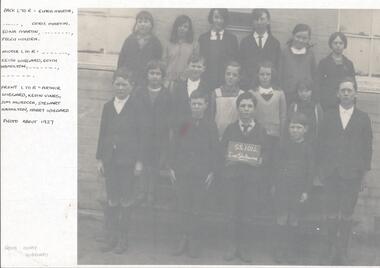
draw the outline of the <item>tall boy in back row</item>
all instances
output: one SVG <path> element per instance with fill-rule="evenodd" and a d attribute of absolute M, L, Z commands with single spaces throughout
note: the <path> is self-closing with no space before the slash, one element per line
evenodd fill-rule
<path fill-rule="evenodd" d="M 321 127 L 318 145 L 318 162 L 321 178 L 324 183 L 326 191 L 326 205 L 328 237 L 328 242 L 327 253 L 333 256 L 323 256 L 323 259 L 328 260 L 332 257 L 331 264 L 338 265 L 346 264 L 348 255 L 347 251 L 352 225 L 352 217 L 357 201 L 363 179 L 365 179 L 371 167 L 372 149 L 372 132 L 370 118 L 366 113 L 358 109 L 355 105 L 355 100 L 357 93 L 354 79 L 350 77 L 344 79 L 340 82 L 337 94 L 339 101 L 339 106 L 335 109 L 327 112 Z"/>

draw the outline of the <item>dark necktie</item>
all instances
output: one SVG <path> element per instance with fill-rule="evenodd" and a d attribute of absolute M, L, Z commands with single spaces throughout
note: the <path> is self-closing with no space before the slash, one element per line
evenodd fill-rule
<path fill-rule="evenodd" d="M 267 93 L 269 94 L 263 93 L 261 95 L 266 101 L 270 100 L 273 95 L 273 93 Z"/>
<path fill-rule="evenodd" d="M 250 126 L 251 125 L 242 125 L 243 129 L 243 134 L 246 135 L 248 134 L 248 130 Z"/>
<path fill-rule="evenodd" d="M 221 40 L 221 33 L 220 32 L 216 32 L 216 40 Z"/>

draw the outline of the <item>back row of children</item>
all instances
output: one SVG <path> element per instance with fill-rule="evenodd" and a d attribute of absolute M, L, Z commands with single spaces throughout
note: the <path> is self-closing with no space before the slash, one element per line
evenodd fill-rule
<path fill-rule="evenodd" d="M 147 54 L 142 50 L 160 46 L 152 33 L 153 17 L 146 10 L 138 14 L 132 40 L 127 40 L 120 55 L 119 66 L 114 78 L 115 97 L 104 106 L 97 156 L 99 171 L 105 175 L 108 200 L 105 212 L 109 234 L 105 249 L 124 254 L 127 250 L 127 232 L 131 209 L 145 199 L 150 203 L 154 202 L 154 187 L 161 170 L 168 170 L 178 195 L 182 234 L 179 245 L 174 255 L 187 253 L 191 257 L 200 257 L 200 236 L 203 201 L 214 178 L 226 178 L 230 191 L 231 220 L 228 228 L 231 244 L 224 257 L 227 262 L 237 258 L 245 262 L 250 262 L 249 246 L 244 240 L 247 229 L 246 223 L 247 197 L 253 194 L 247 189 L 256 189 L 257 202 L 273 193 L 276 201 L 278 241 L 274 254 L 276 261 L 283 261 L 288 255 L 284 250 L 284 242 L 290 239 L 286 234 L 297 238 L 298 206 L 308 198 L 307 193 L 316 175 L 321 175 L 319 162 L 324 163 L 323 170 L 331 170 L 327 177 L 332 177 L 331 195 L 336 203 L 349 202 L 343 219 L 340 204 L 333 213 L 330 238 L 334 238 L 331 244 L 336 248 L 334 258 L 337 263 L 342 262 L 347 239 L 341 233 L 346 233 L 356 202 L 358 192 L 357 183 L 370 168 L 372 135 L 368 116 L 355 108 L 355 113 L 348 114 L 348 119 L 355 117 L 355 123 L 350 123 L 350 133 L 344 133 L 347 125 L 335 122 L 335 111 L 342 119 L 342 113 L 337 111 L 336 100 L 350 103 L 343 109 L 353 109 L 356 87 L 354 78 L 343 80 L 347 70 L 346 66 L 349 61 L 341 54 L 347 42 L 343 34 L 337 32 L 331 36 L 329 43 L 334 52 L 321 63 L 326 74 L 320 75 L 333 99 L 329 105 L 335 108 L 327 112 L 325 121 L 330 127 L 321 126 L 322 110 L 313 97 L 315 85 L 315 59 L 307 45 L 310 39 L 310 28 L 306 25 L 297 25 L 293 32 L 293 38 L 287 52 L 279 59 L 267 59 L 261 53 L 269 44 L 279 50 L 279 42 L 270 34 L 269 13 L 266 9 L 253 11 L 255 33 L 241 42 L 241 63 L 230 59 L 236 38 L 225 30 L 229 11 L 223 9 L 211 9 L 209 19 L 213 28 L 199 39 L 199 53 L 191 53 L 186 63 L 184 70 L 179 76 L 185 75 L 186 79 L 171 81 L 167 84 L 164 78 L 169 76 L 163 63 L 157 60 L 147 61 Z M 173 57 L 176 51 L 182 51 L 181 42 L 186 42 L 192 21 L 185 16 L 181 16 L 173 34 L 173 40 L 183 39 L 178 45 L 171 48 Z M 363 157 L 351 159 L 340 152 L 352 149 L 357 143 L 355 151 Z M 327 146 L 338 134 L 354 140 Z M 321 161 L 333 156 L 342 157 L 341 166 Z M 278 87 L 277 70 L 283 77 L 282 90 Z M 342 184 L 349 189 L 350 196 L 339 190 Z M 128 46 L 135 46 L 135 54 L 128 53 Z M 142 191 L 134 191 L 136 182 L 141 184 Z M 315 160 L 315 152 L 318 148 L 319 155 L 328 154 Z M 251 85 L 244 91 L 240 89 L 244 84 Z M 259 56 L 250 50 L 255 45 Z M 348 166 L 351 172 L 349 177 L 344 170 Z M 335 123 L 336 133 L 329 133 Z M 224 66 L 222 78 L 220 74 L 220 66 Z M 271 58 L 277 53 L 266 52 Z M 177 65 L 172 70 L 181 70 Z M 216 89 L 210 92 L 210 85 Z M 164 84 L 171 86 L 170 91 Z"/>
<path fill-rule="evenodd" d="M 240 48 L 236 36 L 226 29 L 229 22 L 229 13 L 227 9 L 215 8 L 209 11 L 208 19 L 210 30 L 200 35 L 198 41 L 194 43 L 194 32 L 191 18 L 186 15 L 180 15 L 174 22 L 168 43 L 164 49 L 154 32 L 154 19 L 150 12 L 142 11 L 136 15 L 136 21 L 132 34 L 125 40 L 120 53 L 118 63 L 118 68 L 125 66 L 137 73 L 138 83 L 143 83 L 143 71 L 147 63 L 151 60 L 163 60 L 167 67 L 165 86 L 172 89 L 175 83 L 187 78 L 187 64 L 194 51 L 201 54 L 205 59 L 205 70 L 202 75 L 202 79 L 206 84 L 208 90 L 212 91 L 222 85 L 224 81 L 224 66 L 231 60 L 238 61 L 242 67 L 242 73 L 239 85 L 241 89 L 246 90 L 256 87 L 258 82 L 253 74 L 257 73 L 259 62 L 270 61 L 278 74 L 276 83 L 284 92 L 288 105 L 296 100 L 296 84 L 301 80 L 310 81 L 314 99 L 318 99 L 324 109 L 333 108 L 337 102 L 335 91 L 340 80 L 346 76 L 355 77 L 355 72 L 352 62 L 342 54 L 347 45 L 347 39 L 343 33 L 339 32 L 333 33 L 328 40 L 328 44 L 332 51 L 329 55 L 321 60 L 317 66 L 311 43 L 311 28 L 305 24 L 299 24 L 294 27 L 291 37 L 282 50 L 280 43 L 273 35 L 271 31 L 271 17 L 268 9 L 252 9 L 252 32 L 240 41 Z"/>

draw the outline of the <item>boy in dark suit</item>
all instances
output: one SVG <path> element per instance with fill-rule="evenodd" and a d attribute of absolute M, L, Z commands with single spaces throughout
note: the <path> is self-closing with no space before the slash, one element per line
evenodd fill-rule
<path fill-rule="evenodd" d="M 190 97 L 191 93 L 198 89 L 207 93 L 211 92 L 202 76 L 205 70 L 205 59 L 197 54 L 193 54 L 190 58 L 188 64 L 186 72 L 187 76 L 187 80 L 180 80 L 176 82 L 173 88 L 172 96 L 173 102 L 173 107 L 175 119 L 174 124 L 178 126 L 183 120 L 191 119 Z M 207 98 L 210 96 L 206 95 Z M 207 101 L 209 103 L 208 98 Z"/>
<path fill-rule="evenodd" d="M 217 129 L 215 122 L 204 116 L 208 105 L 207 98 L 207 92 L 200 90 L 192 92 L 190 98 L 191 118 L 183 120 L 178 129 L 175 130 L 171 148 L 172 148 L 170 156 L 171 161 L 171 178 L 177 192 L 178 203 L 181 234 L 183 236 L 174 255 L 179 256 L 187 251 L 188 255 L 193 258 L 199 257 L 201 250 L 201 239 L 202 209 L 211 183 L 212 183 L 218 160 L 218 155 L 219 145 Z"/>
<path fill-rule="evenodd" d="M 336 265 L 345 264 L 347 260 L 347 251 L 352 225 L 352 216 L 355 208 L 362 183 L 371 167 L 372 149 L 372 135 L 371 122 L 368 115 L 364 112 L 355 107 L 356 90 L 354 78 L 347 77 L 340 82 L 337 94 L 340 104 L 336 109 L 327 112 L 321 127 L 318 146 L 318 161 L 321 179 L 324 183 L 326 192 L 326 205 L 328 237 L 328 252 L 333 252 L 333 256 L 332 263 Z"/>
<path fill-rule="evenodd" d="M 121 254 L 127 250 L 127 235 L 130 213 L 130 205 L 133 201 L 134 197 L 134 188 L 136 177 L 142 172 L 141 151 L 141 142 L 142 126 L 139 117 L 138 106 L 132 93 L 135 83 L 132 73 L 128 70 L 121 68 L 114 73 L 113 82 L 113 87 L 115 92 L 115 96 L 105 104 L 103 109 L 100 126 L 100 131 L 96 157 L 98 161 L 97 168 L 99 173 L 105 177 L 106 182 L 107 204 L 105 210 L 105 215 L 106 227 L 108 235 L 107 244 L 102 250 L 107 252 L 114 249 L 114 253 Z"/>
<path fill-rule="evenodd" d="M 279 64 L 281 53 L 280 43 L 272 34 L 270 28 L 270 12 L 266 9 L 252 9 L 252 15 L 253 31 L 241 41 L 239 52 L 239 59 L 242 65 L 243 69 L 241 83 L 241 88 L 245 90 L 251 89 L 257 86 L 258 81 L 253 80 L 255 79 L 254 74 L 258 73 L 258 63 L 268 61 L 272 62 L 274 68 L 277 72 L 279 69 Z"/>
<path fill-rule="evenodd" d="M 262 171 L 263 164 L 266 164 L 268 159 L 268 138 L 265 129 L 254 120 L 255 106 L 257 102 L 256 98 L 249 92 L 244 92 L 237 98 L 236 103 L 239 115 L 239 119 L 227 127 L 222 138 L 222 145 L 225 155 L 225 175 L 231 191 L 231 220 L 228 232 L 231 237 L 231 246 L 223 258 L 227 261 L 231 261 L 238 258 L 244 262 L 251 262 L 251 259 L 247 251 L 248 247 L 244 246 L 243 239 L 249 233 L 246 224 L 246 216 L 249 206 L 247 198 L 251 196 L 258 197 L 258 192 L 250 192 L 255 189 L 258 189 L 257 185 L 262 176 Z"/>

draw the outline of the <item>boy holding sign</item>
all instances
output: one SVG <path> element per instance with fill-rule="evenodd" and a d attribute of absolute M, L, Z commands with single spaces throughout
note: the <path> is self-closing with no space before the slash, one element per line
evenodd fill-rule
<path fill-rule="evenodd" d="M 232 190 L 231 198 L 231 220 L 228 232 L 231 236 L 231 246 L 224 257 L 225 261 L 231 261 L 237 258 L 244 262 L 252 262 L 247 252 L 247 247 L 243 245 L 243 237 L 247 235 L 247 230 L 245 226 L 246 215 L 248 206 L 247 197 L 252 196 L 257 196 L 257 193 L 246 191 L 249 189 L 257 189 L 257 187 L 250 187 L 257 184 L 262 174 L 262 167 L 267 161 L 268 144 L 267 143 L 267 135 L 265 129 L 253 119 L 257 100 L 250 92 L 245 92 L 238 97 L 236 101 L 239 117 L 237 121 L 229 125 L 225 131 L 222 140 L 222 144 L 225 154 L 225 174 Z"/>

